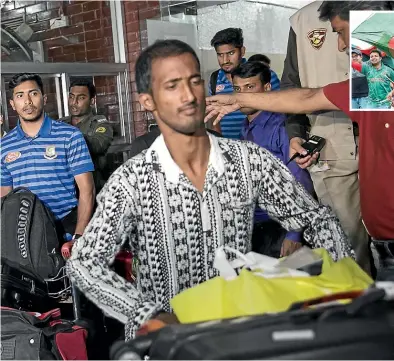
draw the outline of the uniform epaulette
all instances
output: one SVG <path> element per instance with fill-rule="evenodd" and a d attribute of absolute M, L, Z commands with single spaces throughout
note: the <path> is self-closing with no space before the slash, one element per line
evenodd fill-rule
<path fill-rule="evenodd" d="M 93 120 L 97 121 L 99 123 L 108 122 L 107 118 L 103 115 L 95 115 L 93 118 Z"/>

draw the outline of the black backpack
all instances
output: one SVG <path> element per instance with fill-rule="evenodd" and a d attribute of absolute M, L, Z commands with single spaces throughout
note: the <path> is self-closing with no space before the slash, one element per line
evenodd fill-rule
<path fill-rule="evenodd" d="M 34 193 L 25 188 L 16 188 L 1 199 L 1 295 L 3 306 L 15 307 L 29 309 L 33 308 L 37 311 L 45 305 L 44 299 L 48 299 L 48 286 L 46 280 L 56 277 L 64 265 L 64 261 L 59 252 L 59 239 L 54 216 Z"/>
<path fill-rule="evenodd" d="M 220 70 L 217 70 L 213 72 L 210 77 L 210 83 L 211 95 L 215 95 L 216 93 L 216 88 L 217 82 L 219 71 Z"/>

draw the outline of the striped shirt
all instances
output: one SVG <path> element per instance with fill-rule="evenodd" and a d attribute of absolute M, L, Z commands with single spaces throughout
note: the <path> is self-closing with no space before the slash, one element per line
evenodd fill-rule
<path fill-rule="evenodd" d="M 272 70 L 270 70 L 271 72 L 271 80 L 270 82 L 271 86 L 271 90 L 280 90 L 280 81 L 276 73 Z"/>
<path fill-rule="evenodd" d="M 81 132 L 74 127 L 51 119 L 46 114 L 39 133 L 33 138 L 29 137 L 23 132 L 20 123 L 2 139 L 0 144 L 1 154 L 1 186 L 26 187 L 35 194 L 54 214 L 57 219 L 62 219 L 78 204 L 75 185 L 74 177 L 80 174 L 93 171 L 94 167 L 85 141 Z"/>
<path fill-rule="evenodd" d="M 242 129 L 245 116 L 243 113 L 238 110 L 229 114 L 224 116 L 220 122 L 221 130 L 223 137 L 228 138 L 236 139 L 240 139 Z M 216 86 L 216 94 L 220 94 L 233 93 L 233 86 L 231 82 L 227 79 L 226 74 L 221 68 L 218 74 Z M 209 95 L 212 95 L 212 91 L 209 87 Z M 246 59 L 242 59 L 242 63 L 246 63 Z"/>

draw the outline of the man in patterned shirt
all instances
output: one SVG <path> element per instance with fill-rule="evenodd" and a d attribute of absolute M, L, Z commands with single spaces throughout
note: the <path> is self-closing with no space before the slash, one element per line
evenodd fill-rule
<path fill-rule="evenodd" d="M 213 264 L 216 249 L 223 244 L 245 253 L 250 250 L 254 211 L 256 203 L 288 230 L 305 229 L 304 237 L 313 247 L 325 247 L 335 259 L 354 254 L 336 218 L 329 208 L 319 205 L 293 177 L 286 166 L 266 150 L 253 143 L 220 138 L 207 133 L 204 125 L 205 95 L 199 60 L 190 46 L 178 40 L 163 40 L 155 43 L 143 51 L 136 63 L 136 78 L 140 104 L 153 114 L 162 133 L 150 148 L 129 160 L 114 172 L 97 198 L 98 207 L 86 231 L 74 247 L 68 266 L 70 276 L 81 291 L 109 315 L 126 324 L 126 339 L 133 337 L 138 329 L 149 320 L 157 319 L 172 323 L 176 318 L 171 315 L 170 299 L 180 292 L 219 275 Z M 110 270 L 110 264 L 125 242 L 129 242 L 140 263 L 137 284 L 128 283 Z"/>

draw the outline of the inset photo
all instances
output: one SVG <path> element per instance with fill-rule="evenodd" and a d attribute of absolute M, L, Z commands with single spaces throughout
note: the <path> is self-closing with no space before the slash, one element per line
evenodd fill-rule
<path fill-rule="evenodd" d="M 351 65 L 351 110 L 394 110 L 394 11 L 350 11 L 350 18 L 351 44 L 351 55 L 350 59 Z"/>

